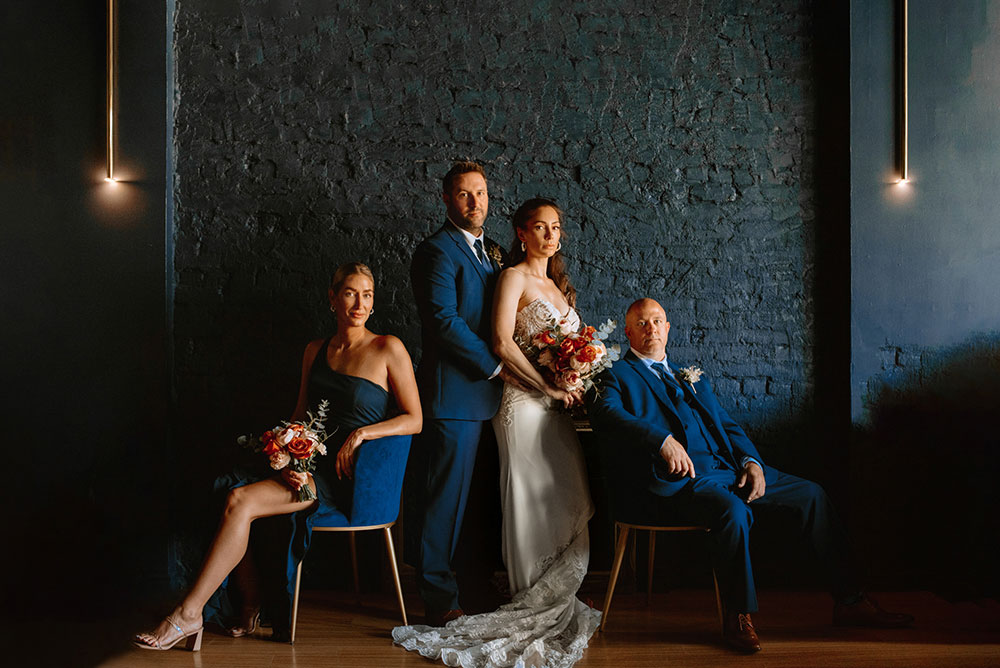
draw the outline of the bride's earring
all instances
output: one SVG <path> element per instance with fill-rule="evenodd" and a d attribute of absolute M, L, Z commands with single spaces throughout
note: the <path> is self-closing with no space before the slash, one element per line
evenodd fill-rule
<path fill-rule="evenodd" d="M 332 304 L 329 307 L 330 312 L 336 314 L 336 312 Z"/>
<path fill-rule="evenodd" d="M 374 313 L 374 309 L 373 308 L 369 311 L 368 315 L 370 316 Z"/>
<path fill-rule="evenodd" d="M 558 242 L 556 250 L 557 252 L 561 250 L 561 242 L 562 241 Z"/>
<path fill-rule="evenodd" d="M 522 251 L 526 251 L 526 247 L 525 242 L 522 241 L 521 244 L 521 249 Z"/>

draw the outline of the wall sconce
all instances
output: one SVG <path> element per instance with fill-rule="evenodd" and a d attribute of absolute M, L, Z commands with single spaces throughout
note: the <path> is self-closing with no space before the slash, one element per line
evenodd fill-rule
<path fill-rule="evenodd" d="M 897 89 L 898 93 L 897 108 L 898 112 L 897 125 L 897 166 L 899 177 L 898 184 L 905 184 L 909 182 L 908 175 L 908 0 L 898 0 L 898 27 L 899 25 L 897 56 Z"/>
<path fill-rule="evenodd" d="M 116 31 L 115 0 L 108 0 L 107 11 L 108 18 L 107 31 L 107 82 L 106 107 L 107 129 L 107 170 L 105 181 L 114 184 L 117 180 L 114 175 L 115 139 L 115 124 L 116 84 L 117 80 L 116 73 Z"/>

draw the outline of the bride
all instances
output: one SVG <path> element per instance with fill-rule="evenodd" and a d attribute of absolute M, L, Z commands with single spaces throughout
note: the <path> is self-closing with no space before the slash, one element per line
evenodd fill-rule
<path fill-rule="evenodd" d="M 495 612 L 461 617 L 441 629 L 424 626 L 397 627 L 393 632 L 394 640 L 403 647 L 463 668 L 502 666 L 564 668 L 578 661 L 599 623 L 600 613 L 577 600 L 576 593 L 587 570 L 589 556 L 588 521 L 593 513 L 582 452 L 570 417 L 560 410 L 581 402 L 580 392 L 568 392 L 551 385 L 529 361 L 517 342 L 529 342 L 534 334 L 558 324 L 565 332 L 578 330 L 582 324 L 574 308 L 575 292 L 565 272 L 560 250 L 562 212 L 552 200 L 533 199 L 524 203 L 513 215 L 515 241 L 510 255 L 513 265 L 500 274 L 494 301 L 494 347 L 504 364 L 534 390 L 527 391 L 506 384 L 498 414 L 493 419 L 500 454 L 503 519 L 503 553 L 513 599 Z"/>

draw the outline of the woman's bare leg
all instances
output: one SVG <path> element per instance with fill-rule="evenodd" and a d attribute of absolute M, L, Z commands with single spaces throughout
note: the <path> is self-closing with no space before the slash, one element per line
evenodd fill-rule
<path fill-rule="evenodd" d="M 229 631 L 240 632 L 248 632 L 253 617 L 260 607 L 260 599 L 259 576 L 256 564 L 250 549 L 247 549 L 243 557 L 233 570 L 230 576 L 231 586 L 239 592 L 239 608 L 236 626 L 232 627 Z"/>
<path fill-rule="evenodd" d="M 187 630 L 200 627 L 202 618 L 202 610 L 209 598 L 231 571 L 240 563 L 247 551 L 251 521 L 259 518 L 290 513 L 308 508 L 317 501 L 297 501 L 298 493 L 276 477 L 234 489 L 231 491 L 218 529 L 201 570 L 193 586 L 181 603 L 169 617 L 183 629 Z M 170 623 L 163 621 L 149 636 L 165 644 L 178 634 Z"/>

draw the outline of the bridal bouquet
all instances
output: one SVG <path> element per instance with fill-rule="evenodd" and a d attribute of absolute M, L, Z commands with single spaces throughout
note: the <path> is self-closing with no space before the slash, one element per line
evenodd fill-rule
<path fill-rule="evenodd" d="M 315 458 L 319 455 L 327 455 L 327 449 L 324 443 L 330 436 L 325 430 L 324 422 L 327 414 L 328 400 L 323 400 L 319 404 L 315 415 L 308 411 L 306 421 L 284 422 L 255 439 L 248 435 L 240 436 L 237 440 L 240 445 L 262 452 L 268 457 L 271 468 L 277 470 L 290 466 L 295 472 L 306 473 L 315 470 Z M 313 500 L 317 498 L 310 484 L 305 484 L 299 490 L 299 501 Z"/>
<path fill-rule="evenodd" d="M 572 331 L 565 319 L 553 320 L 548 328 L 536 334 L 527 342 L 519 342 L 526 355 L 541 371 L 543 376 L 554 385 L 566 391 L 589 390 L 594 384 L 594 378 L 603 370 L 610 367 L 612 362 L 618 359 L 619 351 L 617 345 L 607 349 L 604 342 L 616 326 L 616 322 L 610 319 L 598 327 L 584 326 L 578 331 Z"/>

